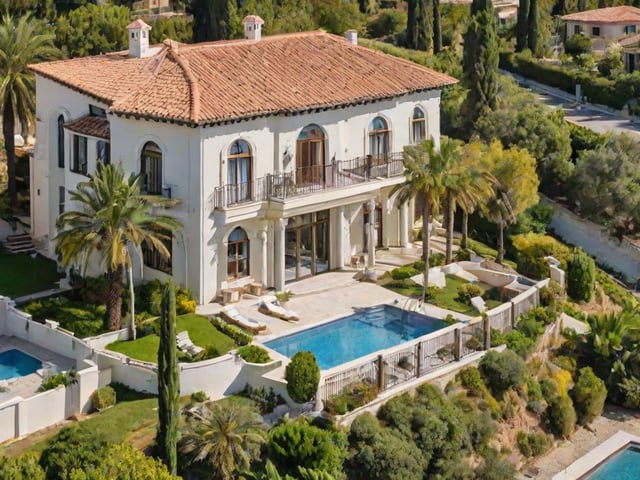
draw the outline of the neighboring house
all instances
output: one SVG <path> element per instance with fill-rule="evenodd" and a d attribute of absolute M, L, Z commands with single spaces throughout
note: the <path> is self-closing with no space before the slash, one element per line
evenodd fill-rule
<path fill-rule="evenodd" d="M 142 174 L 145 193 L 175 198 L 177 204 L 168 211 L 185 225 L 169 244 L 172 260 L 165 263 L 151 252 L 144 252 L 144 278 L 173 276 L 174 281 L 190 288 L 199 303 L 211 302 L 223 289 L 250 279 L 281 291 L 287 282 L 350 265 L 353 256 L 380 247 L 407 245 L 413 216 L 410 206 L 397 204 L 389 195 L 394 186 L 403 182 L 402 150 L 405 145 L 440 136 L 440 89 L 457 80 L 413 63 L 358 46 L 355 31 L 348 32 L 348 40 L 320 31 L 261 37 L 262 18 L 250 15 L 244 19 L 246 39 L 189 45 L 168 41 L 158 46 L 148 46 L 150 27 L 139 19 L 129 25 L 129 51 L 32 65 L 37 87 L 37 142 L 32 175 L 32 235 L 55 257 L 55 221 L 60 212 L 70 208 L 69 192 L 95 170 L 97 160 L 122 163 L 128 171 Z"/>
<path fill-rule="evenodd" d="M 603 50 L 608 45 L 615 42 L 627 36 L 633 35 L 637 32 L 640 33 L 640 9 L 632 6 L 618 6 L 584 11 L 571 14 L 561 17 L 565 24 L 565 41 L 576 34 L 582 34 L 588 37 L 593 41 L 593 50 Z"/>
<path fill-rule="evenodd" d="M 519 4 L 519 0 L 493 0 L 493 6 L 499 26 L 504 26 L 514 24 L 517 20 L 517 15 Z M 441 3 L 466 4 L 468 5 L 472 4 L 472 0 L 441 0 Z"/>
<path fill-rule="evenodd" d="M 636 70 L 640 67 L 640 33 L 626 38 L 619 41 L 619 43 L 622 48 L 622 54 L 625 70 L 630 73 Z"/>

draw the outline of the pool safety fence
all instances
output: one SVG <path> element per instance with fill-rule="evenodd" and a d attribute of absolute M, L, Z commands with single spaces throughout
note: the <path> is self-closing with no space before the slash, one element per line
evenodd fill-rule
<path fill-rule="evenodd" d="M 489 311 L 482 317 L 478 317 L 468 323 L 457 323 L 441 329 L 407 343 L 335 367 L 323 372 L 319 392 L 321 399 L 325 401 L 344 392 L 359 383 L 364 382 L 377 386 L 379 393 L 432 372 L 446 365 L 453 363 L 480 351 L 487 351 L 491 345 L 491 329 L 506 333 L 512 330 L 520 316 L 539 305 L 539 289 L 546 285 L 547 281 L 543 280 L 511 300 Z"/>

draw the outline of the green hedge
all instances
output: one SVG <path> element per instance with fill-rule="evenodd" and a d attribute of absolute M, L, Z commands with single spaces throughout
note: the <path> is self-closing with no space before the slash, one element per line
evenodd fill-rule
<path fill-rule="evenodd" d="M 252 335 L 246 332 L 239 327 L 229 324 L 218 317 L 214 317 L 210 318 L 211 324 L 217 329 L 231 338 L 239 345 L 243 346 L 249 344 L 253 339 Z"/>

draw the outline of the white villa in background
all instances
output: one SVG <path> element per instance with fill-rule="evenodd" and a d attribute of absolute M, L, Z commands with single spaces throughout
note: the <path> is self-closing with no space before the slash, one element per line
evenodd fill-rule
<path fill-rule="evenodd" d="M 170 241 L 171 262 L 164 262 L 151 252 L 144 252 L 144 279 L 168 277 L 190 289 L 200 304 L 214 300 L 223 289 L 248 280 L 284 290 L 286 283 L 350 265 L 353 256 L 369 252 L 370 263 L 376 247 L 403 246 L 410 242 L 411 206 L 399 205 L 389 196 L 393 187 L 403 181 L 402 147 L 439 135 L 441 89 L 457 80 L 416 64 L 358 46 L 355 31 L 349 32 L 346 39 L 320 31 L 261 37 L 261 17 L 251 16 L 244 18 L 246 39 L 190 45 L 167 41 L 157 46 L 149 46 L 149 26 L 139 19 L 129 25 L 129 51 L 32 65 L 37 84 L 37 145 L 32 165 L 32 236 L 55 258 L 56 217 L 71 207 L 68 193 L 95 171 L 97 161 L 122 163 L 127 171 L 143 174 L 145 194 L 176 198 L 175 206 L 166 211 L 181 221 L 185 228 Z"/>
<path fill-rule="evenodd" d="M 583 11 L 566 15 L 561 17 L 565 24 L 565 41 L 577 34 L 583 34 L 592 40 L 592 50 L 603 50 L 609 45 L 640 32 L 640 9 L 632 6 L 617 6 Z"/>

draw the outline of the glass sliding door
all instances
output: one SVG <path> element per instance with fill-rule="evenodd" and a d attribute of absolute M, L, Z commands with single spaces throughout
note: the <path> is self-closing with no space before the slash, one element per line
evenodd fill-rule
<path fill-rule="evenodd" d="M 317 213 L 298 216 L 290 218 L 285 234 L 285 282 L 299 280 L 329 270 L 329 211 L 322 211 Z"/>

